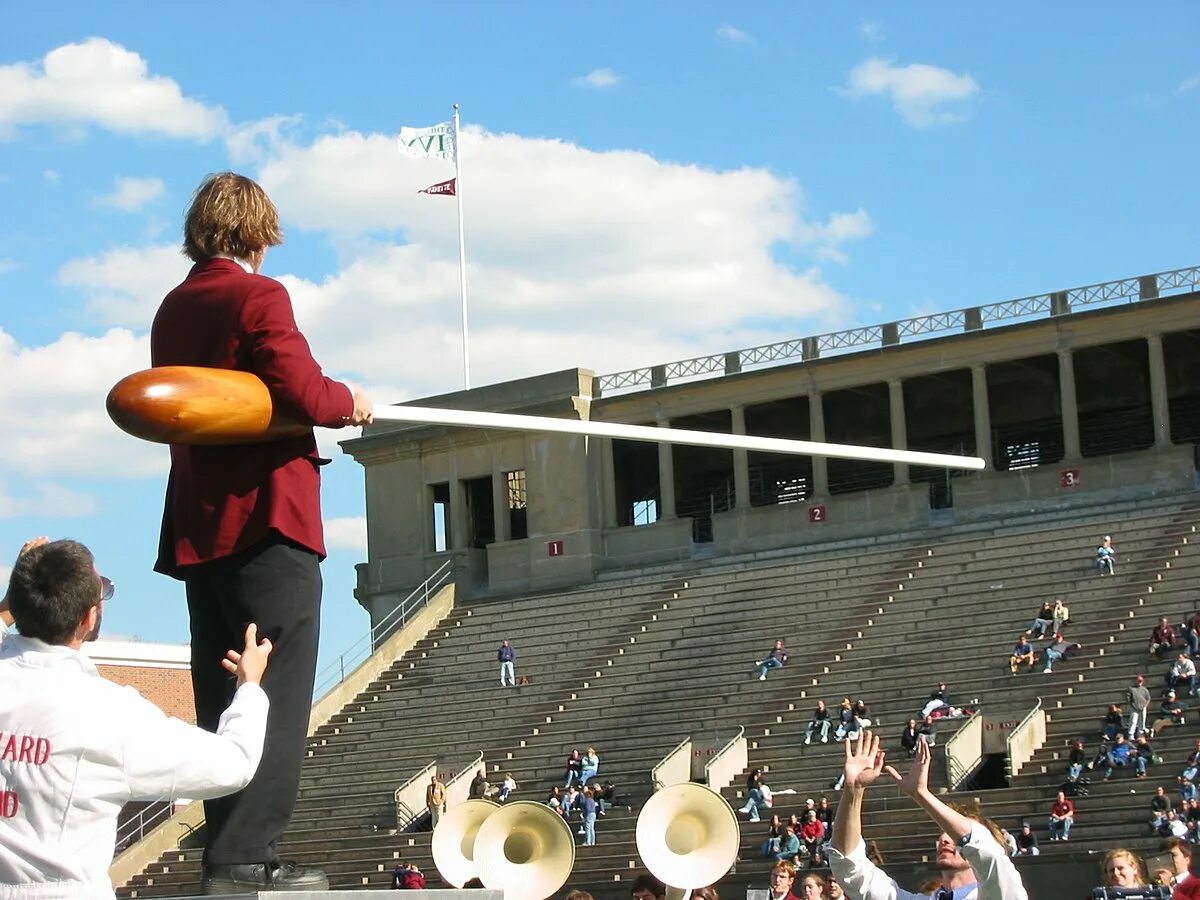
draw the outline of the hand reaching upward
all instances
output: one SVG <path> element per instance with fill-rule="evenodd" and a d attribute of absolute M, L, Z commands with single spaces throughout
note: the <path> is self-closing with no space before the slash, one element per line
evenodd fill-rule
<path fill-rule="evenodd" d="M 848 789 L 864 789 L 878 779 L 885 770 L 885 751 L 881 750 L 879 737 L 869 730 L 862 730 L 855 741 L 847 740 L 845 744 L 844 787 Z M 894 774 L 895 770 L 888 767 L 889 771 Z"/>
<path fill-rule="evenodd" d="M 928 793 L 928 778 L 931 760 L 931 753 L 928 743 L 924 740 L 919 740 L 917 744 L 915 757 L 912 765 L 908 772 L 902 777 L 893 766 L 886 766 L 885 771 L 906 794 L 915 797 L 923 793 Z"/>

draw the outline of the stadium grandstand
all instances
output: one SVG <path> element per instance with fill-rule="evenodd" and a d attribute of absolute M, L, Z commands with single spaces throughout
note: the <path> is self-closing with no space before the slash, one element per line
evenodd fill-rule
<path fill-rule="evenodd" d="M 342 446 L 364 467 L 370 556 L 358 569 L 357 599 L 371 617 L 371 645 L 337 663 L 313 710 L 308 761 L 284 854 L 325 868 L 335 889 L 389 888 L 396 862 L 416 862 L 436 888 L 424 789 L 437 773 L 455 802 L 481 767 L 496 785 L 512 772 L 516 799 L 546 801 L 572 749 L 597 748 L 600 781 L 612 783 L 616 802 L 599 821 L 595 846 L 578 846 L 568 885 L 603 899 L 628 898 L 633 877 L 646 869 L 633 840 L 639 808 L 658 788 L 702 779 L 742 809 L 750 770 L 761 769 L 774 794 L 773 814 L 802 814 L 809 798 L 837 803 L 842 746 L 803 739 L 815 703 L 861 699 L 902 769 L 901 731 L 945 681 L 950 706 L 970 713 L 936 719 L 934 782 L 956 799 L 978 800 L 986 814 L 1014 834 L 1029 821 L 1042 855 L 1018 861 L 1027 883 L 1043 891 L 1100 884 L 1099 855 L 1119 845 L 1156 857 L 1162 840 L 1147 827 L 1155 786 L 1178 802 L 1177 780 L 1200 737 L 1200 709 L 1190 696 L 1182 725 L 1154 718 L 1154 758 L 1144 779 L 1128 765 L 1104 781 L 1104 765 L 1088 773 L 1068 842 L 1051 841 L 1046 820 L 1077 740 L 1095 757 L 1104 713 L 1145 672 L 1156 711 L 1169 663 L 1148 654 L 1149 633 L 1162 617 L 1179 624 L 1197 612 L 1200 410 L 1200 269 L 1182 269 L 603 376 L 573 369 L 414 402 L 429 405 L 964 454 L 986 460 L 978 472 L 555 435 L 514 434 L 380 423 Z M 121 897 L 183 896 L 198 890 L 200 804 L 193 804 L 116 858 L 112 872 Z M 894 787 L 868 794 L 865 827 L 894 875 L 914 890 L 931 868 L 935 827 Z M 1052 666 L 1009 672 L 1011 649 L 1044 602 L 1057 599 L 1071 610 L 1064 634 L 1081 648 Z M 767 815 L 757 824 L 740 815 L 739 862 L 720 883 L 724 898 L 767 887 Z M 516 688 L 501 687 L 495 653 L 505 638 L 517 649 Z M 779 638 L 791 656 L 761 681 L 756 664 Z M 1114 575 L 1100 575 L 1094 554 L 1106 534 L 1118 550 Z"/>

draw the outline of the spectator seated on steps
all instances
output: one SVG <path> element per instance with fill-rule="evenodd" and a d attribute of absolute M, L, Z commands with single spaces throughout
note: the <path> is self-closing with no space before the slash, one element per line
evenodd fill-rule
<path fill-rule="evenodd" d="M 1189 696 L 1195 696 L 1197 685 L 1197 668 L 1192 659 L 1186 653 L 1181 652 L 1171 665 L 1166 677 L 1167 687 L 1178 691 L 1182 688 L 1186 688 Z"/>
<path fill-rule="evenodd" d="M 827 743 L 831 724 L 829 713 L 823 700 L 818 700 L 812 716 L 805 730 L 804 745 L 810 745 L 814 737 L 819 734 L 821 743 Z"/>
<path fill-rule="evenodd" d="M 1149 652 L 1156 657 L 1161 659 L 1176 648 L 1178 641 L 1178 634 L 1175 628 L 1166 617 L 1162 617 L 1157 626 L 1153 629 L 1149 645 Z"/>
<path fill-rule="evenodd" d="M 1160 718 L 1154 725 L 1152 732 L 1167 724 L 1186 725 L 1185 711 L 1182 705 L 1178 702 L 1176 692 L 1169 689 L 1160 707 Z"/>
<path fill-rule="evenodd" d="M 1032 671 L 1035 665 L 1036 657 L 1036 651 L 1026 635 L 1022 634 L 1014 648 L 1010 657 L 1009 666 L 1011 673 L 1015 675 L 1022 664 L 1027 665 L 1028 670 Z"/>
<path fill-rule="evenodd" d="M 1030 638 L 1035 639 L 1049 636 L 1054 626 L 1054 607 L 1051 601 L 1044 601 L 1036 615 L 1030 627 L 1024 634 Z"/>
<path fill-rule="evenodd" d="M 838 714 L 838 725 L 835 734 L 835 740 L 840 742 L 846 739 L 853 739 L 858 735 L 855 726 L 855 717 L 853 709 L 853 703 L 850 698 L 844 698 L 841 702 Z"/>
<path fill-rule="evenodd" d="M 1166 795 L 1165 788 L 1161 785 L 1155 788 L 1155 792 L 1150 801 L 1150 817 L 1149 824 L 1151 832 L 1157 834 L 1166 834 L 1165 829 L 1168 812 L 1172 809 L 1171 799 Z"/>
<path fill-rule="evenodd" d="M 1127 740 L 1124 734 L 1118 734 L 1115 740 L 1105 755 L 1106 770 L 1104 780 L 1110 780 L 1116 767 L 1123 768 L 1130 765 L 1133 754 L 1133 747 Z"/>
<path fill-rule="evenodd" d="M 1053 670 L 1053 665 L 1057 662 L 1079 652 L 1082 648 L 1082 644 L 1078 642 L 1071 642 L 1067 640 L 1060 634 L 1055 634 L 1052 643 L 1044 649 L 1044 664 L 1043 673 L 1050 674 Z"/>
<path fill-rule="evenodd" d="M 1105 535 L 1102 540 L 1101 544 L 1097 547 L 1095 560 L 1097 568 L 1101 576 L 1115 574 L 1115 561 L 1117 553 L 1113 545 L 1111 536 Z"/>
<path fill-rule="evenodd" d="M 1125 723 L 1120 706 L 1116 704 L 1111 704 L 1102 722 L 1101 733 L 1105 741 L 1111 741 L 1115 739 L 1118 734 L 1127 734 Z"/>
<path fill-rule="evenodd" d="M 770 670 L 777 668 L 782 668 L 789 658 L 789 654 L 785 648 L 783 640 L 776 640 L 774 646 L 768 653 L 764 659 L 758 664 L 758 675 L 760 681 L 765 680 Z"/>

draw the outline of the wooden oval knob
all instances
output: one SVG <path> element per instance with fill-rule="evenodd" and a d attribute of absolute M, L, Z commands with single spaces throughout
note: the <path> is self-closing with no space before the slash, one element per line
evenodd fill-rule
<path fill-rule="evenodd" d="M 265 384 L 255 374 L 231 369 L 179 366 L 165 366 L 140 371 L 121 380 L 109 391 L 106 406 L 111 419 L 124 431 L 138 438 L 159 443 L 194 445 L 220 445 L 263 442 L 306 434 L 310 427 L 275 413 L 271 396 Z"/>

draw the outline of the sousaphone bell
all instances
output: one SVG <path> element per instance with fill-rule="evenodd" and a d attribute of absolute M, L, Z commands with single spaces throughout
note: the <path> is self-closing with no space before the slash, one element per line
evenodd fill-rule
<path fill-rule="evenodd" d="M 659 790 L 644 805 L 636 823 L 636 841 L 640 858 L 648 870 L 668 887 L 668 896 L 674 900 L 686 900 L 694 889 L 715 883 L 731 869 L 736 861 L 740 844 L 739 822 L 731 806 L 720 794 L 701 784 L 686 782 Z"/>

